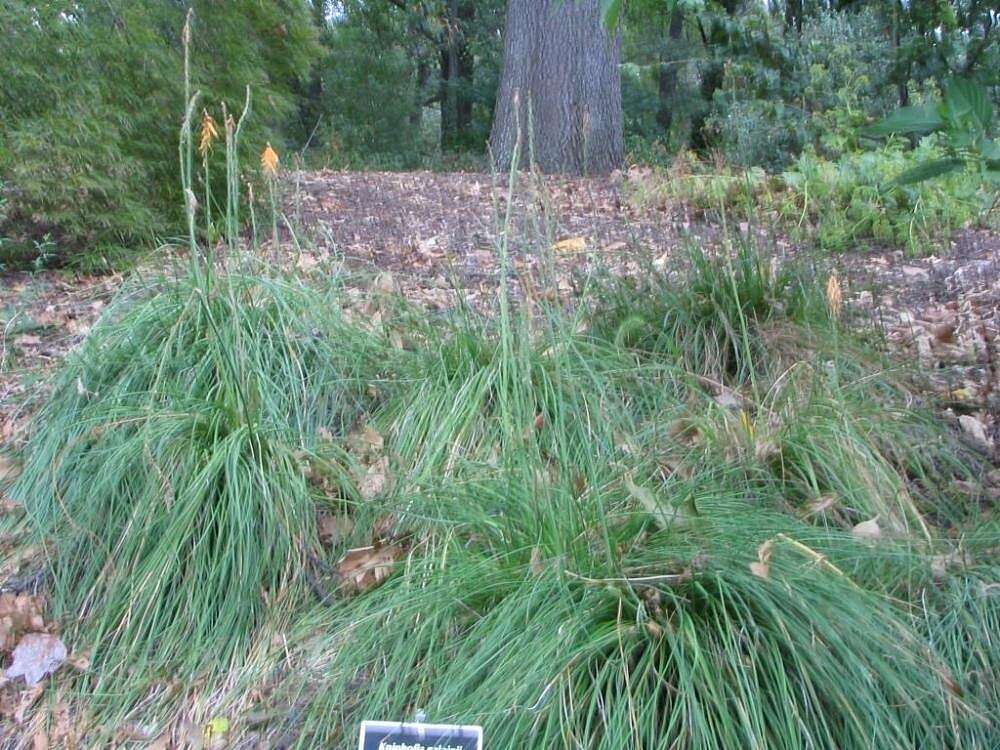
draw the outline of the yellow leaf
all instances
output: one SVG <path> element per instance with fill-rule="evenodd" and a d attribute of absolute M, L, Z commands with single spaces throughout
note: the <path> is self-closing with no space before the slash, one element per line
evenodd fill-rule
<path fill-rule="evenodd" d="M 208 722 L 205 726 L 205 732 L 206 738 L 210 738 L 225 734 L 229 731 L 230 723 L 228 719 L 223 717 L 217 717 Z"/>
<path fill-rule="evenodd" d="M 585 251 L 587 246 L 585 238 L 581 237 L 577 237 L 558 241 L 552 247 L 552 251 L 559 253 L 577 253 Z"/>

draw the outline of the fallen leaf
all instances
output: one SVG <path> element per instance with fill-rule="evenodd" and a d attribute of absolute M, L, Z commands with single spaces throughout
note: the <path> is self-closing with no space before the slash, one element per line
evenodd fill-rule
<path fill-rule="evenodd" d="M 40 345 L 42 343 L 42 339 L 38 336 L 29 334 L 25 334 L 19 336 L 14 339 L 14 345 L 19 347 L 36 346 Z"/>
<path fill-rule="evenodd" d="M 837 500 L 836 496 L 831 494 L 825 494 L 811 501 L 808 505 L 809 513 L 814 514 L 822 513 L 830 509 L 836 504 Z"/>
<path fill-rule="evenodd" d="M 396 562 L 405 550 L 401 544 L 378 545 L 349 550 L 341 559 L 337 566 L 337 570 L 342 579 L 341 588 L 349 592 L 363 593 L 376 587 L 389 577 Z"/>
<path fill-rule="evenodd" d="M 23 724 L 25 720 L 27 713 L 43 694 L 44 690 L 44 686 L 38 685 L 22 691 L 18 705 L 13 715 L 14 720 L 16 724 Z"/>
<path fill-rule="evenodd" d="M 345 515 L 339 515 L 325 514 L 320 517 L 318 521 L 318 530 L 320 541 L 324 544 L 330 546 L 337 544 L 347 538 L 353 530 L 354 524 L 351 518 Z"/>
<path fill-rule="evenodd" d="M 42 597 L 25 594 L 0 593 L 0 652 L 11 651 L 22 634 L 30 632 L 37 632 L 46 629 L 43 617 L 44 601 Z"/>
<path fill-rule="evenodd" d="M 672 505 L 658 500 L 652 491 L 635 483 L 630 473 L 626 473 L 624 477 L 624 483 L 629 493 L 654 519 L 660 527 L 664 529 L 682 526 L 689 522 L 693 516 L 697 516 L 697 510 L 694 506 L 693 500 L 689 500 L 680 505 Z"/>
<path fill-rule="evenodd" d="M 352 432 L 347 436 L 347 446 L 354 453 L 362 457 L 374 453 L 378 453 L 382 451 L 384 447 L 384 439 L 382 435 L 369 425 L 366 425 L 360 430 Z"/>
<path fill-rule="evenodd" d="M 13 652 L 13 661 L 10 667 L 6 670 L 5 675 L 10 680 L 23 675 L 29 688 L 34 686 L 47 675 L 56 671 L 67 658 L 67 650 L 60 638 L 44 633 L 29 633 L 23 637 Z"/>
<path fill-rule="evenodd" d="M 931 332 L 934 338 L 941 343 L 953 343 L 955 334 L 957 329 L 955 324 L 947 323 L 932 326 Z"/>
<path fill-rule="evenodd" d="M 204 730 L 206 741 L 211 742 L 213 739 L 225 734 L 229 731 L 230 723 L 228 719 L 223 717 L 218 717 L 211 720 L 205 725 Z"/>
<path fill-rule="evenodd" d="M 388 457 L 383 456 L 377 462 L 370 466 L 359 484 L 359 491 L 363 499 L 368 500 L 372 500 L 385 492 L 388 486 L 389 480 L 389 462 Z"/>
<path fill-rule="evenodd" d="M 553 244 L 552 250 L 557 253 L 577 253 L 585 251 L 587 246 L 586 239 L 582 237 L 576 237 L 562 240 Z"/>
<path fill-rule="evenodd" d="M 765 579 L 769 579 L 770 563 L 773 547 L 773 541 L 769 539 L 764 542 L 759 546 L 757 551 L 758 557 L 757 561 L 750 563 L 749 567 L 752 574 L 760 578 Z"/>
<path fill-rule="evenodd" d="M 7 482 L 12 481 L 18 477 L 21 472 L 21 468 L 20 464 L 6 455 L 0 454 L 0 482 Z"/>
<path fill-rule="evenodd" d="M 91 654 L 89 650 L 85 650 L 71 657 L 67 661 L 67 663 L 76 670 L 81 672 L 85 672 L 89 670 L 91 665 Z"/>
<path fill-rule="evenodd" d="M 992 448 L 993 441 L 987 436 L 984 423 L 974 416 L 970 415 L 962 415 L 957 419 L 964 431 L 978 443 L 987 449 Z"/>
<path fill-rule="evenodd" d="M 853 527 L 852 534 L 859 538 L 874 539 L 881 537 L 881 530 L 878 521 L 879 515 L 869 520 L 859 523 Z"/>

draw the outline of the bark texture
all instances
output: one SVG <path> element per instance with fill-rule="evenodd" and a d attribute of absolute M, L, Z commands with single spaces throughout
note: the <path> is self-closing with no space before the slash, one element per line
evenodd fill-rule
<path fill-rule="evenodd" d="M 598 0 L 509 0 L 505 34 L 504 66 L 499 89 L 490 144 L 499 169 L 509 169 L 516 145 L 518 120 L 522 131 L 521 165 L 527 165 L 530 159 L 544 171 L 575 174 L 605 173 L 622 165 L 624 150 L 620 72 L 620 36 L 610 37 L 602 23 Z"/>

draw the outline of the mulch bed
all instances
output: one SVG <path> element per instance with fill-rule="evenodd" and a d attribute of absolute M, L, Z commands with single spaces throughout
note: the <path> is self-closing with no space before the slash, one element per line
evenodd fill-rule
<path fill-rule="evenodd" d="M 639 209 L 628 201 L 630 175 L 617 173 L 605 178 L 521 177 L 515 190 L 508 232 L 504 237 L 507 185 L 503 177 L 470 173 L 350 173 L 324 171 L 289 174 L 285 191 L 288 222 L 300 240 L 298 250 L 285 242 L 280 253 L 307 273 L 332 258 L 355 269 L 392 274 L 393 282 L 412 300 L 443 309 L 455 304 L 453 288 L 458 285 L 469 303 L 486 310 L 494 308 L 499 268 L 497 248 L 506 238 L 513 268 L 521 279 L 520 294 L 570 295 L 572 276 L 598 266 L 637 273 L 650 262 L 667 269 L 680 264 L 686 243 L 711 248 L 725 247 L 718 225 L 692 215 L 682 205 Z M 979 230 L 959 232 L 946 249 L 917 259 L 887 248 L 860 248 L 847 254 L 815 256 L 822 265 L 838 272 L 854 315 L 877 320 L 893 348 L 922 362 L 929 388 L 950 410 L 980 421 L 990 450 L 1000 443 L 1000 234 Z M 0 276 L 0 444 L 9 441 L 26 419 L 31 396 L 41 392 L 41 376 L 81 340 L 121 282 L 120 276 L 82 276 L 59 270 Z M 736 225 L 733 230 L 759 233 L 760 244 L 781 256 L 813 255 L 810 251 L 764 229 Z"/>

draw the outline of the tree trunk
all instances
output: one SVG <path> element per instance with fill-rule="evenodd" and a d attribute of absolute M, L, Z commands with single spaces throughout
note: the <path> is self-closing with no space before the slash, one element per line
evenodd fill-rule
<path fill-rule="evenodd" d="M 786 0 L 785 11 L 785 28 L 786 32 L 793 29 L 801 36 L 804 10 L 803 7 L 803 0 Z"/>
<path fill-rule="evenodd" d="M 624 160 L 623 127 L 620 73 L 620 36 L 610 37 L 603 25 L 598 0 L 508 0 L 504 60 L 490 144 L 499 169 L 508 169 L 514 154 L 519 122 L 522 135 L 521 165 L 531 160 L 545 172 L 605 173 L 620 166 Z"/>
<path fill-rule="evenodd" d="M 430 78 L 431 69 L 426 58 L 418 53 L 413 53 L 417 58 L 415 81 L 415 90 L 414 105 L 409 118 L 409 122 L 415 137 L 419 137 L 423 122 L 423 112 L 428 82 Z"/>
<path fill-rule="evenodd" d="M 676 103 L 674 99 L 676 93 L 678 76 L 677 43 L 681 38 L 683 30 L 683 12 L 681 8 L 675 5 L 670 14 L 668 34 L 670 48 L 665 54 L 661 54 L 658 75 L 658 108 L 656 118 L 657 122 L 663 130 L 665 135 L 669 135 L 673 121 L 673 109 Z"/>

